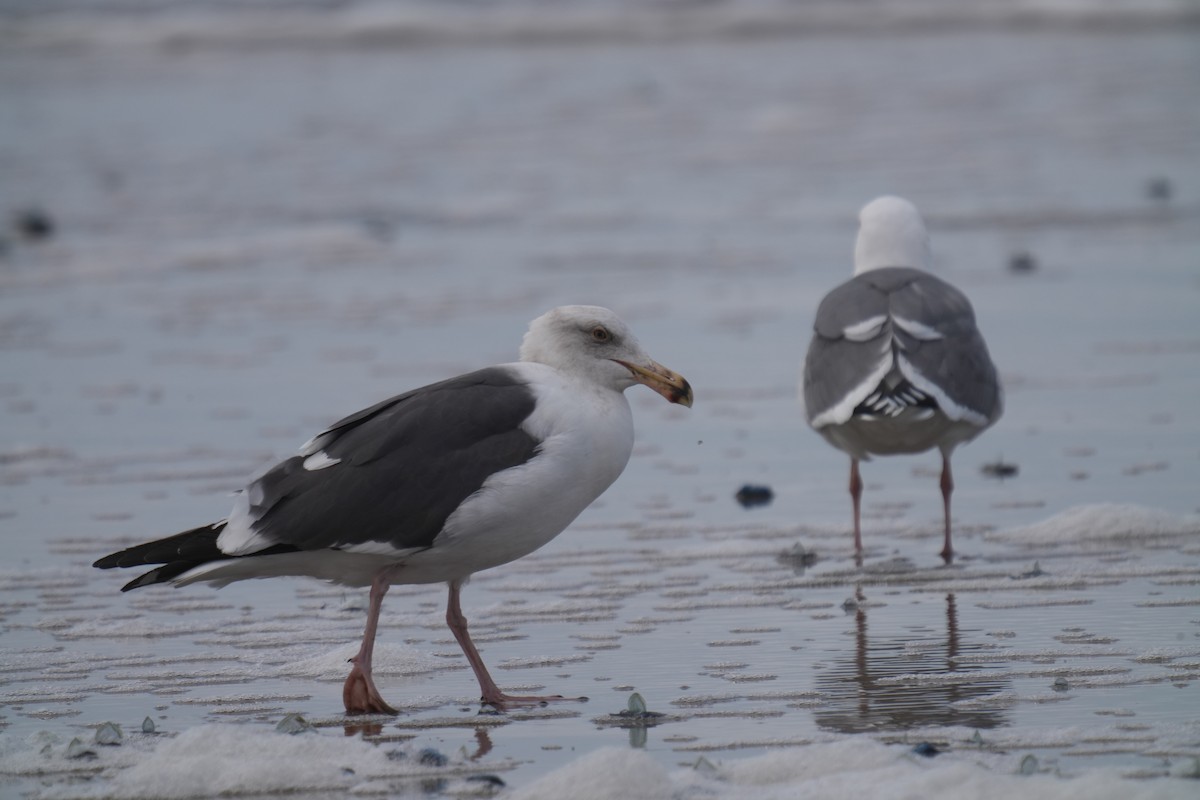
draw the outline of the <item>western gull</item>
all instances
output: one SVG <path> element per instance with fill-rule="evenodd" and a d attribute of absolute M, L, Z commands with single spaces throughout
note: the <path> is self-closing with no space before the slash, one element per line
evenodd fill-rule
<path fill-rule="evenodd" d="M 923 452 L 936 447 L 942 454 L 941 488 L 944 514 L 944 544 L 941 555 L 948 564 L 952 558 L 950 501 L 953 485 L 950 463 L 952 451 L 994 423 L 1002 413 L 1002 390 L 968 298 L 952 285 L 928 273 L 932 254 L 925 224 L 912 202 L 887 195 L 867 204 L 859 214 L 860 226 L 856 241 L 854 277 L 827 293 L 818 308 L 804 368 L 802 394 L 808 423 L 832 445 L 850 455 L 850 477 L 856 557 L 861 565 L 860 503 L 862 488 L 858 462 L 872 456 Z"/>
<path fill-rule="evenodd" d="M 623 391 L 640 382 L 672 402 L 691 407 L 693 395 L 687 380 L 648 357 L 626 324 L 607 308 L 564 305 L 532 321 L 520 347 L 520 361 L 485 368 L 398 395 L 340 420 L 302 446 L 297 454 L 260 473 L 237 495 L 231 514 L 221 521 L 114 553 L 94 562 L 99 569 L 159 565 L 122 587 L 124 591 L 167 581 L 178 586 L 204 581 L 218 586 L 250 578 L 310 576 L 349 586 L 370 586 L 367 620 L 362 642 L 342 692 L 347 713 L 397 713 L 381 697 L 372 679 L 372 653 L 382 601 L 390 585 L 446 582 L 449 587 L 446 621 L 476 674 L 484 703 L 497 707 L 564 698 L 511 696 L 498 689 L 472 641 L 460 605 L 460 590 L 471 574 L 528 555 L 557 536 L 623 472 L 631 453 L 634 437 L 631 410 Z"/>

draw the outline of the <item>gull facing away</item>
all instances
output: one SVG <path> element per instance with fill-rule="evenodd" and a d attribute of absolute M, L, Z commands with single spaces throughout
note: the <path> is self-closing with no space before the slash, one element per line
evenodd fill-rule
<path fill-rule="evenodd" d="M 297 453 L 250 480 L 227 519 L 103 557 L 93 565 L 101 569 L 160 565 L 123 586 L 124 591 L 166 581 L 181 586 L 203 581 L 219 586 L 244 579 L 305 575 L 349 586 L 370 586 L 368 615 L 362 642 L 342 692 L 347 713 L 397 713 L 381 696 L 372 679 L 372 653 L 382 601 L 391 584 L 448 583 L 446 621 L 475 672 L 483 702 L 497 707 L 565 698 L 509 696 L 497 687 L 472 641 L 460 605 L 460 588 L 472 574 L 531 554 L 558 535 L 621 474 L 629 459 L 634 439 L 632 412 L 623 391 L 640 382 L 673 403 L 691 407 L 693 395 L 687 380 L 649 358 L 627 326 L 609 309 L 591 306 L 561 306 L 532 321 L 520 349 L 520 361 L 486 368 L 401 394 L 346 417 L 310 440 Z"/>
<path fill-rule="evenodd" d="M 836 448 L 850 455 L 850 477 L 856 557 L 861 566 L 860 500 L 863 491 L 858 462 L 874 455 L 917 453 L 936 448 L 942 453 L 941 487 L 944 516 L 944 545 L 940 555 L 949 564 L 953 556 L 951 537 L 952 451 L 994 423 L 1002 413 L 1002 389 L 970 303 L 961 291 L 927 272 L 931 262 L 930 242 L 923 220 L 913 204 L 899 197 L 883 196 L 867 204 L 859 214 L 860 226 L 856 241 L 854 277 L 827 293 L 818 308 L 804 368 L 802 393 L 808 424 Z"/>

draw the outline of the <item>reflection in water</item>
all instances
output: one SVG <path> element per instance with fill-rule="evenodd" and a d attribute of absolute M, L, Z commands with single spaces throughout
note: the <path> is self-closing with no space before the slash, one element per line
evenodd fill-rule
<path fill-rule="evenodd" d="M 1005 725 L 1007 721 L 1002 711 L 976 708 L 958 709 L 953 703 L 1005 690 L 1010 682 L 1005 679 L 986 679 L 969 683 L 925 684 L 879 683 L 882 678 L 910 674 L 935 675 L 976 670 L 980 665 L 955 663 L 958 654 L 980 649 L 979 645 L 964 644 L 960 639 L 955 595 L 946 595 L 946 633 L 944 641 L 939 637 L 922 640 L 919 633 L 911 631 L 871 643 L 868 637 L 867 612 L 862 606 L 863 594 L 860 586 L 856 592 L 856 645 L 853 658 L 840 660 L 835 666 L 817 675 L 817 686 L 830 700 L 816 715 L 817 724 L 823 729 L 849 733 L 886 730 L 900 730 L 926 726 L 957 725 L 983 729 Z"/>
<path fill-rule="evenodd" d="M 486 728 L 480 727 L 475 729 L 475 737 L 477 744 L 477 748 L 475 752 L 469 756 L 470 761 L 475 761 L 487 755 L 493 748 L 493 744 Z"/>
<path fill-rule="evenodd" d="M 645 749 L 648 737 L 647 728 L 643 726 L 629 728 L 629 747 L 632 749 Z"/>
<path fill-rule="evenodd" d="M 365 737 L 370 737 L 382 735 L 382 723 L 376 722 L 347 722 L 343 727 L 345 737 L 356 737 L 361 735 Z"/>

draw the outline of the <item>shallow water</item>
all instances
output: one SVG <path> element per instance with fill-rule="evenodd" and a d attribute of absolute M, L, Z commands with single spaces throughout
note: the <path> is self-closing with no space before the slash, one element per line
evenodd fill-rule
<path fill-rule="evenodd" d="M 636 745 L 667 765 L 745 756 L 846 734 L 987 750 L 1007 770 L 1028 752 L 1065 773 L 1107 765 L 1156 776 L 1200 752 L 1194 697 L 1200 672 L 1200 527 L 1195 522 L 1200 430 L 1191 406 L 1200 386 L 1197 257 L 1200 252 L 1200 95 L 1194 30 L 1151 27 L 1127 34 L 967 28 L 933 34 L 702 38 L 675 42 L 403 47 L 149 48 L 13 49 L 0 53 L 0 175 L 5 213 L 37 203 L 54 214 L 60 232 L 44 244 L 8 239 L 0 264 L 0 530 L 8 557 L 0 571 L 0 727 L 15 740 L 43 730 L 68 740 L 109 719 L 135 731 L 147 715 L 171 735 L 214 721 L 271 729 L 289 711 L 340 728 L 339 680 L 362 627 L 361 594 L 301 580 L 119 594 L 127 578 L 87 566 L 114 548 L 220 518 L 246 475 L 351 409 L 452 373 L 513 358 L 528 319 L 563 301 L 608 304 L 632 324 L 650 353 L 693 381 L 697 407 L 687 412 L 633 389 L 639 443 L 625 476 L 564 535 L 532 557 L 475 577 L 463 596 L 473 631 L 501 685 L 590 697 L 524 713 L 480 716 L 474 681 L 444 623 L 440 587 L 398 587 L 388 595 L 380 636 L 381 690 L 406 713 L 368 733 L 456 754 L 518 787 L 603 745 Z M 848 274 L 856 208 L 881 192 L 904 193 L 926 212 L 941 273 L 969 293 L 1007 387 L 1006 416 L 956 456 L 956 563 L 941 566 L 936 457 L 890 459 L 864 464 L 866 567 L 850 559 L 845 459 L 806 429 L 795 401 L 799 365 L 818 298 Z M 667 718 L 646 730 L 617 725 L 632 691 Z M 772 485 L 774 503 L 745 511 L 732 498 L 744 482 Z M 980 468 L 999 459 L 1020 467 L 1013 479 L 987 479 Z M 1169 201 L 1147 198 L 1146 182 L 1161 175 L 1172 183 Z M 1037 258 L 1031 274 L 1007 268 L 1018 251 Z M 806 569 L 787 556 L 798 544 L 817 557 Z M 7 786 L 33 792 L 32 778 L 7 776 Z"/>

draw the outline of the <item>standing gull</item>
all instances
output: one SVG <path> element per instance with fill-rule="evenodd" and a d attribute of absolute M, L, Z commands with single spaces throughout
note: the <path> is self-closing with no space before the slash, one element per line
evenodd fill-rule
<path fill-rule="evenodd" d="M 953 450 L 994 423 L 1002 413 L 1002 389 L 967 297 L 956 288 L 927 272 L 931 261 L 929 238 L 917 208 L 903 198 L 886 196 L 875 199 L 862 209 L 855 249 L 855 276 L 831 291 L 819 304 L 804 369 L 802 394 L 809 425 L 851 458 L 849 488 L 852 498 L 856 558 L 861 562 L 860 504 L 862 488 L 858 462 L 874 455 L 917 453 L 937 447 L 942 455 L 941 487 L 944 515 L 944 544 L 941 555 L 948 564 L 952 560 L 950 499 L 953 488 L 950 460 Z"/>
<path fill-rule="evenodd" d="M 563 698 L 508 696 L 496 686 L 471 639 L 460 606 L 460 589 L 471 574 L 526 556 L 558 535 L 621 474 L 630 456 L 634 439 L 631 410 L 623 390 L 641 382 L 673 403 L 692 406 L 692 389 L 684 378 L 649 358 L 626 325 L 608 308 L 565 305 L 533 320 L 520 348 L 520 361 L 482 369 L 402 394 L 351 415 L 314 437 L 295 454 L 252 479 L 225 520 L 105 556 L 93 565 L 102 569 L 161 564 L 124 586 L 123 591 L 157 583 L 223 585 L 243 579 L 299 575 L 370 588 L 368 616 L 362 642 L 342 692 L 347 713 L 397 713 L 382 698 L 371 677 L 372 652 L 382 600 L 391 584 L 449 583 L 446 621 L 478 678 L 482 702 L 498 707 Z"/>

